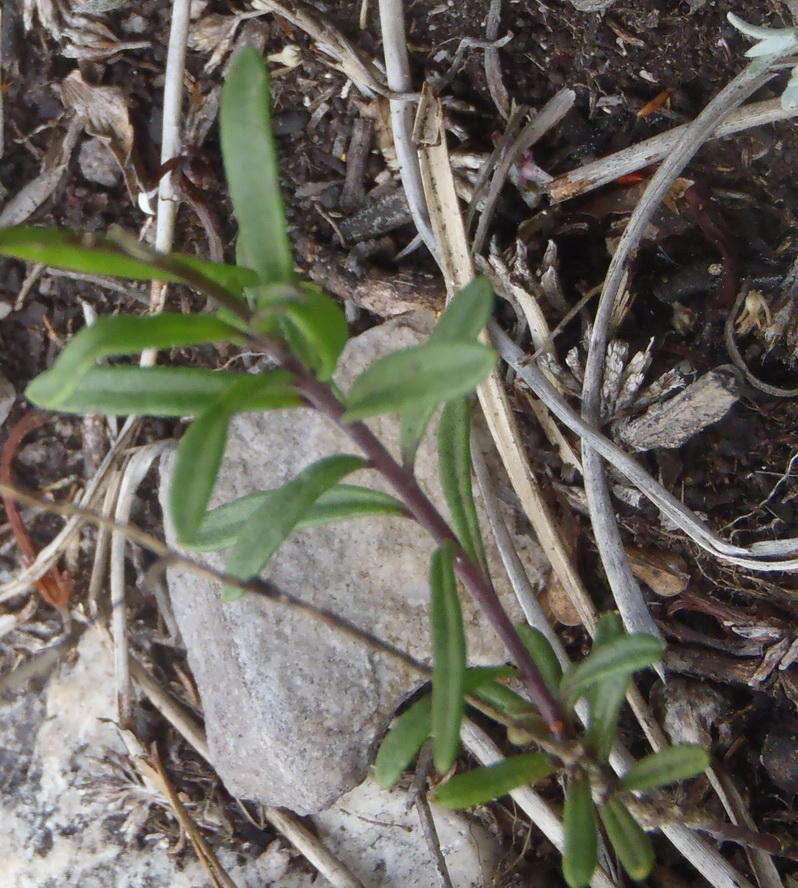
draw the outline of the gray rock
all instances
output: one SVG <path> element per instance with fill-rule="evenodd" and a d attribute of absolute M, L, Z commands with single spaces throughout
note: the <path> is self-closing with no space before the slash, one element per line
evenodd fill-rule
<path fill-rule="evenodd" d="M 89 181 L 108 187 L 114 187 L 121 179 L 121 170 L 107 146 L 100 140 L 96 138 L 90 138 L 83 142 L 79 150 L 78 159 L 81 174 Z"/>
<path fill-rule="evenodd" d="M 163 839 L 144 847 L 125 833 L 125 819 L 138 824 L 137 812 L 123 803 L 124 789 L 103 766 L 104 757 L 125 754 L 113 721 L 115 717 L 114 683 L 111 653 L 99 630 L 91 629 L 81 639 L 73 665 L 59 667 L 40 694 L 31 688 L 13 701 L 0 703 L 0 870 L 5 888 L 101 888 L 108 885 L 148 886 L 163 885 L 186 888 L 207 883 L 203 869 L 194 859 L 181 871 Z M 141 795 L 132 783 L 127 785 L 132 800 Z"/>
<path fill-rule="evenodd" d="M 364 886 L 386 888 L 428 888 L 439 883 L 434 864 L 420 826 L 419 816 L 407 792 L 395 790 L 387 793 L 369 778 L 343 796 L 333 807 L 315 816 L 313 820 L 321 840 Z M 501 853 L 500 845 L 486 830 L 472 819 L 433 805 L 431 809 L 442 852 L 453 884 L 459 886 L 475 886 L 492 885 Z"/>
<path fill-rule="evenodd" d="M 0 867 L 3 888 L 102 888 L 112 885 L 133 888 L 195 888 L 209 884 L 206 871 L 193 854 L 176 857 L 166 836 L 148 835 L 145 820 L 151 804 L 170 812 L 168 802 L 125 774 L 135 772 L 114 723 L 116 716 L 112 654 L 102 630 L 93 627 L 84 634 L 69 665 L 60 664 L 40 692 L 31 688 L 10 701 L 0 701 Z M 304 867 L 291 866 L 297 854 L 281 840 L 274 840 L 257 858 L 244 857 L 239 846 L 216 849 L 220 862 L 239 888 L 310 888 L 321 883 Z"/>
<path fill-rule="evenodd" d="M 175 613 L 203 703 L 206 728 L 214 766 L 231 793 L 306 814 L 322 810 L 363 779 L 377 741 L 398 704 L 419 684 L 418 676 L 309 617 L 249 596 L 227 605 L 219 601 L 217 587 L 179 569 L 169 569 L 168 578 Z M 265 574 L 290 591 L 340 614 L 423 660 L 430 660 L 427 602 L 427 570 L 434 544 L 416 524 L 397 517 L 346 522 L 293 534 L 271 561 Z M 355 452 L 344 435 L 312 410 L 300 409 L 238 416 L 232 426 L 224 466 L 217 483 L 213 505 L 284 483 L 309 463 L 334 452 Z M 337 382 L 344 387 L 379 355 L 418 343 L 423 319 L 417 315 L 392 320 L 350 341 L 343 356 Z M 471 664 L 505 663 L 504 650 L 470 599 L 462 598 Z M 442 507 L 442 496 L 437 482 L 434 435 L 428 435 L 418 454 L 417 473 L 420 483 Z M 521 616 L 495 551 L 488 543 L 490 561 L 501 598 L 515 620 Z M 399 431 L 394 417 L 380 417 L 370 425 L 395 453 Z M 533 572 L 544 564 L 538 544 L 521 539 L 522 556 Z M 346 480 L 388 490 L 375 472 L 363 471 Z M 170 456 L 162 466 L 162 503 L 169 483 Z M 207 559 L 220 568 L 225 561 L 219 554 Z"/>

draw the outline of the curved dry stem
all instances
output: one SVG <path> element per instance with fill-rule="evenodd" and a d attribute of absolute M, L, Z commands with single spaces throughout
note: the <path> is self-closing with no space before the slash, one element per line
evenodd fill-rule
<path fill-rule="evenodd" d="M 634 253 L 650 220 L 676 178 L 723 118 L 775 75 L 770 70 L 770 60 L 757 59 L 751 63 L 718 94 L 686 129 L 676 147 L 655 173 L 630 219 L 612 258 L 599 300 L 591 334 L 586 364 L 582 398 L 582 414 L 588 424 L 597 425 L 600 418 L 600 403 L 610 322 Z M 593 447 L 585 446 L 582 453 L 584 484 L 596 542 L 613 595 L 628 631 L 642 631 L 660 635 L 629 565 L 618 526 L 602 459 Z"/>
<path fill-rule="evenodd" d="M 392 132 L 401 180 L 415 228 L 434 257 L 437 252 L 436 240 L 430 227 L 418 158 L 412 136 L 413 130 L 413 105 L 402 99 L 390 98 L 389 102 Z M 412 89 L 402 0 L 379 0 L 379 10 L 387 81 L 390 90 L 396 93 L 410 93 Z"/>
<path fill-rule="evenodd" d="M 118 719 L 121 728 L 129 728 L 132 723 L 132 699 L 129 668 L 129 651 L 127 627 L 127 610 L 125 598 L 125 575 L 124 558 L 126 535 L 115 529 L 111 536 L 110 561 L 110 586 L 111 626 L 114 650 L 114 665 Z M 173 442 L 167 441 L 146 445 L 135 452 L 123 472 L 115 510 L 115 521 L 124 525 L 129 517 L 135 494 L 154 461 Z"/>
<path fill-rule="evenodd" d="M 80 526 L 81 522 L 74 512 L 68 512 L 69 517 L 64 526 L 52 541 L 41 549 L 33 562 L 17 574 L 15 578 L 0 586 L 0 602 L 25 591 L 56 562 Z M 129 443 L 135 430 L 135 418 L 129 417 L 106 456 L 85 489 L 79 501 L 79 507 L 88 507 L 96 501 L 102 492 L 109 472 L 121 452 Z"/>

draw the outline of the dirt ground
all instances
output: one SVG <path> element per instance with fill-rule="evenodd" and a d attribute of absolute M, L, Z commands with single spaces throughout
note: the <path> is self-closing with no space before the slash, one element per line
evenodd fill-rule
<path fill-rule="evenodd" d="M 681 363 L 695 376 L 729 361 L 722 326 L 730 307 L 718 268 L 734 266 L 735 290 L 746 282 L 761 295 L 738 342 L 751 370 L 773 386 L 795 386 L 798 358 L 794 324 L 775 343 L 767 340 L 768 319 L 790 305 L 783 282 L 798 253 L 798 129 L 785 121 L 705 145 L 684 176 L 699 201 L 677 197 L 658 217 L 636 260 L 629 286 L 633 302 L 617 333 L 635 351 L 655 341 L 651 379 Z M 576 90 L 576 103 L 566 119 L 537 145 L 531 161 L 553 177 L 694 118 L 716 91 L 741 69 L 746 43 L 725 19 L 731 10 L 758 24 L 783 25 L 785 7 L 776 0 L 753 0 L 743 7 L 725 0 L 620 0 L 602 14 L 577 12 L 568 0 L 504 0 L 498 35 L 513 34 L 499 52 L 503 80 L 512 101 L 537 109 L 562 86 Z M 757 670 L 771 646 L 798 638 L 798 584 L 793 574 L 756 574 L 722 565 L 665 526 L 646 504 L 619 505 L 625 541 L 685 580 L 675 598 L 647 592 L 654 615 L 673 646 L 672 668 L 689 682 L 699 678 L 718 693 L 714 724 L 706 727 L 714 752 L 743 789 L 756 822 L 775 833 L 794 831 L 798 768 L 793 743 L 798 727 L 798 667 L 789 664 L 760 678 Z M 356 223 L 344 245 L 339 232 L 355 211 L 340 208 L 347 149 L 356 119 L 375 120 L 375 140 L 365 166 L 365 190 L 381 194 L 397 180 L 379 146 L 379 108 L 331 68 L 307 36 L 279 16 L 243 20 L 236 35 L 272 53 L 273 103 L 288 214 L 301 268 L 337 295 L 350 295 L 362 284 L 440 308 L 444 289 L 423 247 L 397 259 L 415 233 L 407 222 L 378 233 Z M 157 181 L 163 80 L 170 6 L 160 0 L 147 0 L 99 18 L 118 39 L 149 44 L 102 57 L 55 38 L 36 16 L 27 34 L 17 4 L 3 4 L 2 19 L 3 152 L 0 161 L 0 186 L 9 198 L 38 176 L 69 128 L 70 111 L 56 87 L 76 68 L 90 84 L 120 87 L 133 126 L 135 167 L 143 183 Z M 747 386 L 727 416 L 677 449 L 650 449 L 639 458 L 674 494 L 739 543 L 798 535 L 793 457 L 798 451 L 798 404 Z M 559 280 L 569 305 L 602 282 L 611 251 L 651 171 L 650 167 L 575 200 L 531 210 L 515 187 L 504 188 L 492 229 L 497 252 L 509 258 L 520 239 L 532 275 L 542 267 L 549 242 L 557 246 Z M 31 268 L 3 258 L 0 262 L 0 303 L 9 311 L 0 322 L 0 368 L 18 392 L 51 362 L 66 338 L 84 323 L 84 301 L 98 314 L 141 311 L 149 299 L 146 288 L 127 284 L 124 291 L 44 273 L 19 297 Z M 113 224 L 146 234 L 147 222 L 112 161 L 90 165 L 85 133 L 65 159 L 58 183 L 27 221 L 98 232 Z M 415 0 L 406 6 L 414 82 L 446 73 L 460 39 L 485 39 L 485 0 Z M 464 157 L 486 158 L 505 127 L 486 82 L 483 48 L 469 48 L 444 90 L 452 151 Z M 213 125 L 186 151 L 185 169 L 211 222 L 184 203 L 178 217 L 176 248 L 208 256 L 210 225 L 230 259 L 234 234 Z M 29 437 L 16 458 L 17 477 L 31 487 L 59 482 L 66 493 L 79 489 L 95 456 L 80 420 L 60 419 Z M 527 435 L 530 462 L 549 480 L 552 503 L 580 503 L 581 483 L 540 433 L 525 398 L 518 392 L 512 401 Z M 376 3 L 367 4 L 367 28 L 359 29 L 360 3 L 334 0 L 323 5 L 327 16 L 369 57 L 381 57 Z M 586 516 L 577 511 L 570 529 L 579 566 L 600 609 L 611 603 Z M 151 714 L 148 730 L 173 744 L 173 779 L 191 797 L 208 792 L 206 767 Z M 223 63 L 208 73 L 204 67 L 218 41 L 211 33 L 188 54 L 186 84 L 192 114 L 222 81 Z M 494 821 L 517 850 L 513 879 L 544 862 L 551 879 L 558 879 L 554 852 L 524 847 L 524 828 L 509 810 L 497 809 Z M 134 618 L 149 655 L 174 689 L 173 652 L 153 641 L 157 619 L 153 603 L 140 596 Z M 252 853 L 268 844 L 271 835 L 250 825 L 216 782 L 210 792 L 223 801 L 234 828 L 232 841 Z M 698 881 L 663 842 L 659 884 Z M 557 340 L 560 358 L 581 343 L 592 302 Z M 157 532 L 161 518 L 151 489 L 133 517 Z M 80 551 L 77 596 L 85 595 L 93 545 L 89 535 Z M 3 525 L 0 552 L 5 572 L 14 572 L 21 558 Z M 228 3 L 198 1 L 196 21 L 236 11 Z M 39 518 L 31 526 L 37 548 L 51 536 L 59 522 Z M 142 434 L 151 440 L 178 432 L 178 424 L 150 421 Z M 380 314 L 362 305 L 351 314 L 355 329 L 366 329 Z M 575 653 L 588 645 L 579 627 L 562 625 L 563 635 Z M 217 364 L 234 356 L 195 352 L 185 359 Z M 10 667 L 23 642 L 0 651 L 0 666 Z M 169 294 L 173 308 L 189 305 L 190 296 L 177 290 Z M 727 845 L 728 857 L 745 871 L 743 852 Z M 7 430 L 25 409 L 20 399 L 3 428 Z M 624 729 L 632 747 L 641 742 L 631 721 Z M 796 865 L 778 861 L 784 875 L 794 874 Z M 778 96 L 777 85 L 755 98 Z M 299 47 L 292 62 L 284 47 Z"/>

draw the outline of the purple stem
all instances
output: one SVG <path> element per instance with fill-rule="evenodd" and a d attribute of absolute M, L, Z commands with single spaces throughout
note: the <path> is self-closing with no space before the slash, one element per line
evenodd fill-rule
<path fill-rule="evenodd" d="M 295 386 L 308 402 L 347 433 L 402 499 L 414 519 L 427 530 L 438 545 L 450 540 L 455 546 L 454 568 L 469 592 L 480 606 L 518 668 L 519 677 L 529 692 L 532 700 L 555 736 L 561 738 L 565 728 L 565 719 L 559 703 L 546 686 L 540 673 L 503 607 L 489 577 L 465 552 L 448 524 L 421 488 L 412 472 L 400 465 L 364 422 L 345 422 L 341 419 L 346 409 L 328 386 L 315 378 L 293 357 L 284 353 L 275 356 L 281 365 L 295 376 Z"/>
<path fill-rule="evenodd" d="M 566 721 L 560 703 L 548 689 L 538 669 L 504 609 L 489 576 L 466 554 L 450 527 L 420 487 L 412 472 L 402 467 L 363 422 L 346 422 L 342 420 L 345 408 L 328 385 L 316 379 L 279 341 L 267 336 L 254 334 L 250 336 L 253 343 L 294 376 L 296 388 L 312 406 L 340 427 L 360 448 L 376 470 L 380 472 L 403 500 L 413 518 L 429 533 L 439 546 L 450 540 L 454 545 L 455 570 L 466 588 L 482 609 L 518 669 L 518 675 L 555 738 L 561 740 L 565 735 Z M 212 281 L 168 256 L 153 254 L 149 260 L 169 271 L 179 274 L 187 284 L 210 296 L 248 324 L 252 322 L 252 313 L 247 306 Z"/>

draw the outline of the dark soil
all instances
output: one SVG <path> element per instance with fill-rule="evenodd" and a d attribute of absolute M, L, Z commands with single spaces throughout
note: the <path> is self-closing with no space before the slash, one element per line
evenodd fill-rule
<path fill-rule="evenodd" d="M 500 52 L 504 80 L 513 101 L 537 108 L 563 86 L 576 90 L 577 102 L 562 124 L 536 148 L 534 161 L 553 176 L 692 119 L 717 90 L 741 69 L 746 44 L 725 18 L 730 9 L 757 23 L 782 26 L 783 6 L 775 0 L 753 0 L 743 7 L 726 0 L 620 0 L 604 14 L 578 13 L 567 0 L 505 2 L 499 34 L 515 35 Z M 765 626 L 792 640 L 798 631 L 795 576 L 750 574 L 712 561 L 679 535 L 664 529 L 653 511 L 621 506 L 623 529 L 630 544 L 679 556 L 688 567 L 690 599 L 733 606 L 749 620 L 748 628 L 694 606 L 651 596 L 652 609 L 673 642 L 690 647 L 677 668 L 721 691 L 728 730 L 714 729 L 715 751 L 745 789 L 756 821 L 776 831 L 791 830 L 790 811 L 798 781 L 794 757 L 783 753 L 793 740 L 798 688 L 794 665 L 758 684 L 750 677 L 774 637 Z M 414 235 L 409 225 L 392 230 L 374 257 L 356 260 L 339 242 L 334 228 L 352 124 L 370 103 L 321 57 L 304 34 L 282 20 L 269 16 L 243 24 L 249 38 L 278 53 L 288 42 L 302 48 L 302 64 L 273 75 L 273 102 L 288 214 L 300 262 L 338 295 L 365 277 L 389 283 L 399 277 L 435 306 L 444 295 L 430 258 L 421 249 L 398 261 L 393 257 Z M 798 535 L 794 482 L 788 477 L 772 500 L 767 498 L 798 449 L 797 402 L 769 397 L 747 386 L 739 403 L 725 419 L 675 451 L 648 452 L 640 458 L 686 503 L 719 529 L 731 523 L 738 542 Z M 763 127 L 704 147 L 686 173 L 728 235 L 739 281 L 752 280 L 768 305 L 778 307 L 783 278 L 796 256 L 798 132 L 792 122 Z M 721 334 L 726 311 L 716 282 L 700 275 L 724 258 L 685 201 L 678 200 L 640 251 L 629 286 L 635 301 L 619 333 L 635 351 L 655 336 L 657 347 L 652 377 L 684 360 L 698 373 L 729 361 Z M 571 303 L 602 281 L 609 259 L 608 242 L 617 237 L 639 193 L 640 176 L 534 214 L 508 185 L 493 225 L 500 250 L 523 238 L 531 271 L 538 268 L 549 239 L 558 244 L 564 294 Z M 4 151 L 0 160 L 0 184 L 11 196 L 38 174 L 41 158 L 66 126 L 55 85 L 76 67 L 39 24 L 26 36 L 15 5 L 3 5 Z M 141 310 L 148 292 L 135 286 L 133 295 L 45 274 L 19 306 L 0 322 L 0 369 L 18 390 L 52 362 L 63 342 L 84 323 L 81 299 L 100 315 Z M 148 39 L 151 47 L 79 63 L 86 81 L 123 88 L 135 131 L 139 163 L 153 182 L 157 178 L 162 90 L 170 5 L 147 0 L 103 19 L 122 39 Z M 484 38 L 485 0 L 417 0 L 407 4 L 408 34 L 416 80 L 445 72 L 460 38 Z M 114 223 L 139 232 L 146 220 L 121 183 L 110 188 L 84 178 L 77 161 L 79 145 L 56 192 L 28 221 L 99 232 Z M 487 155 L 504 126 L 487 90 L 481 49 L 471 49 L 448 88 L 452 150 Z M 39 459 L 18 462 L 19 479 L 34 487 L 82 472 L 82 426 L 65 419 L 30 438 L 45 445 Z M 203 144 L 192 145 L 192 163 L 202 165 L 203 200 L 213 208 L 228 259 L 234 235 L 214 127 Z M 754 372 L 775 385 L 795 386 L 795 340 L 781 342 L 767 357 L 755 331 L 740 340 Z M 323 10 L 367 54 L 379 59 L 380 47 L 373 1 L 367 31 L 358 31 L 359 3 L 332 1 Z M 530 460 L 552 480 L 577 486 L 536 430 L 520 397 L 516 402 L 530 433 Z M 585 520 L 578 550 L 580 566 L 602 608 L 610 601 Z M 197 217 L 185 204 L 179 214 L 176 248 L 207 256 L 207 239 Z M 187 78 L 193 99 L 209 93 L 223 75 L 203 72 L 208 53 L 189 52 Z M 29 267 L 0 259 L 0 300 L 13 306 Z M 367 190 L 390 179 L 383 156 L 373 149 L 366 166 Z M 189 759 L 176 781 L 198 796 L 203 766 Z M 561 357 L 582 338 L 578 319 L 557 342 Z M 156 530 L 160 521 L 153 501 L 146 499 L 135 519 Z M 170 658 L 155 644 L 149 651 L 171 687 Z M 241 834 L 260 847 L 265 839 L 229 808 Z M 658 109 L 641 117 L 637 112 L 666 89 L 670 96 Z M 155 624 L 155 609 L 142 599 L 139 625 Z M 34 526 L 35 541 L 42 545 L 54 525 L 43 520 Z M 700 283 L 680 290 L 679 275 L 695 268 Z M 220 364 L 220 354 L 195 352 L 184 360 Z M 178 428 L 161 422 L 144 433 L 157 438 Z M 1 555 L 10 571 L 19 560 L 8 545 Z M 186 306 L 188 294 L 172 291 L 172 308 Z M 204 12 L 229 13 L 227 4 L 210 2 Z M 377 319 L 362 311 L 355 322 L 362 328 Z M 580 631 L 569 631 L 575 649 L 586 643 Z M 688 320 L 674 325 L 674 300 Z M 778 96 L 779 81 L 757 98 Z M 741 852 L 730 852 L 737 865 L 746 868 Z M 21 399 L 7 424 L 23 413 Z"/>

